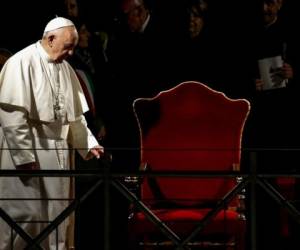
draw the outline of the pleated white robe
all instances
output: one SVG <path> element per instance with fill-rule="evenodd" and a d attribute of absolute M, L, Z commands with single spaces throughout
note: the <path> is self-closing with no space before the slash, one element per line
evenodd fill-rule
<path fill-rule="evenodd" d="M 53 169 L 71 169 L 71 148 L 77 149 L 84 158 L 90 149 L 99 144 L 88 128 L 83 115 L 87 110 L 87 105 L 79 82 L 73 70 L 67 62 L 56 64 L 52 63 L 38 41 L 22 50 L 10 58 L 4 66 L 0 74 L 0 121 L 1 125 L 0 134 L 0 169 L 16 169 L 16 165 L 23 164 L 36 161 L 42 170 Z M 68 205 L 72 194 L 70 182 L 70 178 L 54 177 L 35 177 L 27 179 L 16 177 L 0 177 L 0 198 L 9 200 L 0 200 L 0 207 L 22 226 L 25 231 L 33 237 L 39 234 L 48 223 L 57 217 Z M 43 248 L 47 250 L 57 249 L 62 250 L 67 249 L 67 232 L 72 230 L 70 220 L 66 219 L 43 243 Z M 0 219 L 0 250 L 9 250 L 13 244 L 15 250 L 22 250 L 26 245 L 23 239 L 10 229 L 6 222 Z M 53 81 L 52 74 L 53 66 L 57 67 L 58 77 L 58 82 Z M 55 115 L 54 108 L 55 99 L 59 100 L 59 113 Z M 26 200 L 10 200 L 10 199 L 24 199 Z M 56 89 L 57 82 L 60 88 Z"/>

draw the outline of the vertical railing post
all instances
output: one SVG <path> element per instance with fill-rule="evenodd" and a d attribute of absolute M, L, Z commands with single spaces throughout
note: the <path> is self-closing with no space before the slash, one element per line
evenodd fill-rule
<path fill-rule="evenodd" d="M 250 176 L 250 185 L 249 200 L 250 220 L 249 222 L 250 226 L 250 250 L 256 250 L 257 248 L 257 226 L 256 205 L 256 191 L 257 187 L 256 183 L 257 173 L 257 152 L 255 151 L 251 151 L 250 153 L 249 151 L 250 157 L 249 156 Z"/>
<path fill-rule="evenodd" d="M 111 182 L 110 175 L 110 165 L 104 160 L 103 168 L 104 192 L 104 214 L 103 212 L 104 218 L 103 217 L 104 224 L 104 250 L 110 250 L 110 180 Z"/>

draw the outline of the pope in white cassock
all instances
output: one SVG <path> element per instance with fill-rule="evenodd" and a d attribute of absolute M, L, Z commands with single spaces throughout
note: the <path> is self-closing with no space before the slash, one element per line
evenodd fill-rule
<path fill-rule="evenodd" d="M 103 148 L 98 143 L 88 128 L 83 113 L 87 111 L 87 104 L 78 80 L 72 68 L 64 59 L 72 54 L 78 40 L 78 35 L 74 25 L 70 20 L 58 17 L 48 22 L 41 40 L 23 49 L 8 59 L 0 74 L 0 121 L 1 125 L 0 134 L 0 169 L 57 169 L 69 170 L 71 166 L 71 157 L 70 146 L 77 149 L 83 158 L 88 159 L 95 157 L 99 158 L 104 152 Z M 28 198 L 36 200 L 0 200 L 0 207 L 10 216 L 32 237 L 37 236 L 46 225 L 48 221 L 54 220 L 67 205 L 69 201 L 65 200 L 70 198 L 70 178 L 48 177 L 34 177 L 25 179 L 17 177 L 0 177 L 0 198 L 8 199 L 15 198 L 19 199 Z M 0 217 L 0 250 L 12 249 L 11 242 L 16 250 L 20 250 L 26 247 L 25 241 L 14 232 L 12 236 L 10 228 Z M 57 240 L 55 230 L 42 244 L 43 249 L 56 249 L 57 244 L 59 250 L 67 249 L 67 233 L 70 228 L 69 219 L 66 219 L 58 228 Z M 44 200 L 49 199 L 61 199 L 59 200 Z"/>

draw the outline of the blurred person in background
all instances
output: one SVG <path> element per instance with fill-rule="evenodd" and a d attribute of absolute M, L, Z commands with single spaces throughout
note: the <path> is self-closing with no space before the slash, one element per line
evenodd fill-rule
<path fill-rule="evenodd" d="M 8 50 L 4 48 L 0 48 L 0 72 L 5 63 L 8 59 L 8 58 L 12 56 L 12 52 L 11 52 Z"/>
<path fill-rule="evenodd" d="M 300 145 L 299 124 L 295 116 L 299 108 L 299 82 L 295 81 L 295 76 L 297 75 L 296 66 L 297 55 L 295 52 L 293 42 L 293 36 L 289 31 L 288 23 L 285 20 L 288 13 L 284 12 L 285 0 L 263 0 L 261 7 L 261 24 L 257 33 L 255 48 L 254 77 L 253 83 L 255 90 L 253 97 L 252 110 L 249 121 L 253 125 L 250 137 L 250 147 L 260 149 L 257 153 L 257 171 L 260 173 L 290 173 L 296 171 L 299 160 L 297 149 Z M 287 222 L 281 223 L 281 216 L 282 210 L 277 202 L 264 190 L 259 187 L 257 189 L 257 241 L 259 250 L 270 249 L 282 249 L 288 246 L 283 241 L 282 229 L 287 226 Z M 267 178 L 266 180 L 279 191 L 281 187 L 278 183 L 277 178 Z M 299 249 L 299 242 L 291 240 L 292 244 L 297 245 Z M 299 224 L 297 230 L 299 235 Z M 299 237 L 290 236 L 295 239 Z M 296 187 L 289 186 L 292 189 Z"/>
<path fill-rule="evenodd" d="M 74 50 L 73 55 L 68 60 L 71 65 L 74 69 L 79 80 L 87 101 L 90 110 L 84 114 L 91 130 L 99 142 L 104 143 L 105 137 L 105 126 L 99 114 L 104 107 L 99 105 L 97 100 L 100 96 L 99 92 L 103 91 L 100 84 L 104 84 L 101 75 L 103 70 L 97 62 L 99 60 L 104 60 L 104 59 L 100 50 L 95 50 L 91 44 L 92 35 L 88 28 L 87 23 L 82 19 L 78 19 L 74 22 L 77 28 L 79 37 L 78 44 Z M 83 249 L 88 245 L 99 246 L 100 249 L 104 242 L 103 237 L 104 233 L 103 222 L 103 202 L 104 198 L 102 184 L 90 194 L 79 207 L 76 212 L 75 227 L 76 236 L 75 240 L 77 249 Z M 88 177 L 81 177 L 76 179 L 75 193 L 77 198 L 78 198 L 85 194 L 100 178 L 90 176 Z M 79 154 L 75 154 L 76 169 L 91 169 L 89 170 L 99 169 L 99 163 L 96 159 L 89 161 L 83 161 Z M 99 229 L 90 231 L 91 227 Z"/>

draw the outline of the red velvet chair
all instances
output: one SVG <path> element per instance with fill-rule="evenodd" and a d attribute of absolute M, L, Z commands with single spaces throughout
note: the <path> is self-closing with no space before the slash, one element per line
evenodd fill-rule
<path fill-rule="evenodd" d="M 240 170 L 241 144 L 243 128 L 250 109 L 249 101 L 242 99 L 233 100 L 199 82 L 184 82 L 171 89 L 162 92 L 153 98 L 142 98 L 135 100 L 133 106 L 140 129 L 142 169 L 150 174 L 144 176 L 140 185 L 140 201 L 145 205 L 145 209 L 135 209 L 131 215 L 129 222 L 129 232 L 131 244 L 131 249 L 155 249 L 160 246 L 166 249 L 177 249 L 176 245 L 182 244 L 180 249 L 189 249 L 195 246 L 202 248 L 220 246 L 224 249 L 244 249 L 243 242 L 245 230 L 245 216 L 239 212 L 240 202 L 238 192 L 233 196 L 231 192 L 236 186 L 238 178 L 234 175 L 230 177 L 218 176 L 199 176 L 199 171 L 223 171 L 228 174 Z M 172 176 L 156 176 L 157 171 L 161 173 L 172 173 Z M 175 174 L 183 174 L 188 174 L 183 177 Z M 150 218 L 144 214 L 151 214 Z M 148 213 L 144 212 L 149 209 Z"/>

